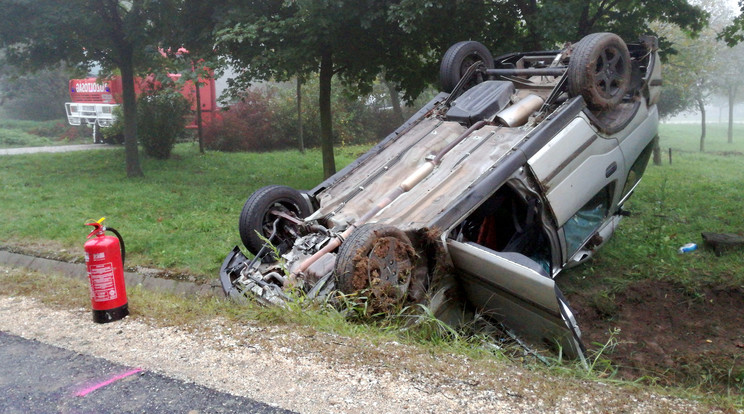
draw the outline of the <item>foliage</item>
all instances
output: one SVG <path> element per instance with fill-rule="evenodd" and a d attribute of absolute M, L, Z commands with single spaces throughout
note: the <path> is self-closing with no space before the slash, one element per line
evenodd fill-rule
<path fill-rule="evenodd" d="M 270 88 L 252 88 L 244 92 L 239 101 L 233 104 L 204 129 L 204 144 L 209 149 L 224 151 L 266 151 L 286 147 L 274 127 L 275 118 L 274 107 L 274 90 Z"/>
<path fill-rule="evenodd" d="M 127 176 L 142 176 L 137 147 L 134 78 L 136 74 L 151 73 L 163 65 L 158 50 L 164 40 L 173 38 L 173 33 L 178 27 L 180 12 L 191 9 L 185 7 L 186 0 L 156 1 L 152 2 L 111 0 L 92 1 L 84 0 L 71 0 L 63 2 L 55 0 L 0 0 L 0 6 L 6 18 L 0 28 L 0 46 L 4 51 L 4 59 L 22 70 L 32 70 L 57 67 L 62 59 L 72 65 L 87 68 L 94 64 L 101 65 L 107 75 L 119 70 L 122 80 L 122 94 Z M 194 27 L 210 19 L 191 19 L 189 24 Z"/>
<path fill-rule="evenodd" d="M 124 121 L 121 106 L 116 105 L 113 109 L 112 114 L 115 120 L 113 124 L 109 127 L 100 129 L 103 137 L 104 142 L 114 144 L 120 144 L 124 143 Z"/>
<path fill-rule="evenodd" d="M 593 0 L 551 0 L 536 2 L 528 0 L 514 0 L 523 17 L 524 30 L 520 43 L 531 49 L 550 47 L 568 41 L 576 41 L 590 33 L 606 31 L 616 33 L 627 41 L 638 39 L 640 35 L 657 34 L 648 32 L 648 22 L 659 21 L 673 24 L 693 34 L 698 33 L 706 24 L 708 15 L 701 9 L 686 0 L 671 0 L 663 2 L 644 0 L 619 0 L 615 1 Z M 667 45 L 664 36 L 660 34 L 663 48 Z M 556 22 L 572 22 L 569 24 L 556 24 Z"/>
<path fill-rule="evenodd" d="M 730 46 L 734 46 L 744 41 L 744 12 L 744 1 L 740 0 L 738 2 L 739 12 L 737 16 L 720 32 L 718 38 L 725 41 Z"/>
<path fill-rule="evenodd" d="M 33 73 L 24 73 L 8 65 L 0 65 L 0 105 L 4 106 L 6 116 L 16 119 L 42 121 L 58 119 L 64 115 L 64 103 L 69 100 L 68 87 L 68 82 L 77 72 L 63 65 L 54 69 L 48 69 Z"/>
<path fill-rule="evenodd" d="M 137 119 L 139 135 L 142 146 L 146 154 L 158 159 L 168 159 L 177 139 L 183 133 L 186 122 L 185 118 L 190 112 L 190 105 L 187 99 L 176 91 L 166 89 L 143 95 L 139 98 L 137 108 Z"/>
<path fill-rule="evenodd" d="M 219 118 L 205 129 L 205 143 L 209 149 L 228 151 L 264 151 L 297 147 L 298 130 L 296 88 L 291 83 L 275 84 L 268 83 L 245 90 L 239 101 L 231 105 L 228 110 L 222 112 Z M 389 93 L 384 85 L 378 82 L 373 85 L 373 93 L 362 97 L 350 96 L 337 79 L 334 83 L 332 102 L 332 108 L 335 115 L 333 122 L 334 145 L 353 145 L 370 143 L 382 139 L 401 124 L 391 109 Z M 305 145 L 309 147 L 316 147 L 320 145 L 320 130 L 318 106 L 310 104 L 302 107 L 303 134 Z M 314 75 L 301 88 L 303 102 L 316 102 L 318 98 L 318 79 Z M 415 109 L 406 107 L 403 116 L 410 116 Z M 430 98 L 428 94 L 424 98 Z"/>

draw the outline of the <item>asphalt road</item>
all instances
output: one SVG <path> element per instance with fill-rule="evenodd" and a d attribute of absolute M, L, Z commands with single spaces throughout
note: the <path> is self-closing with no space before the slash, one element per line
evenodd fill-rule
<path fill-rule="evenodd" d="M 291 413 L 285 410 L 270 406 L 247 398 L 239 397 L 136 368 L 119 365 L 100 359 L 0 332 L 0 408 L 0 413 L 170 413 Z"/>

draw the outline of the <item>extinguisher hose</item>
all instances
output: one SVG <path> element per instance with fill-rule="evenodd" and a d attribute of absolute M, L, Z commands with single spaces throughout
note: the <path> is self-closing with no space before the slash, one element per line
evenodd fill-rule
<path fill-rule="evenodd" d="M 122 260 L 122 264 L 124 264 L 125 256 L 126 253 L 124 241 L 122 237 L 118 231 L 116 229 L 108 227 L 104 227 L 104 231 L 111 231 L 118 238 L 120 245 L 121 254 Z"/>

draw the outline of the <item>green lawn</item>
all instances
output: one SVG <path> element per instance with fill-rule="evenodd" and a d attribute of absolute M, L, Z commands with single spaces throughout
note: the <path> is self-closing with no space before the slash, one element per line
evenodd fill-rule
<path fill-rule="evenodd" d="M 660 145 L 663 150 L 663 164 L 659 166 L 649 165 L 643 180 L 625 207 L 633 214 L 622 221 L 616 234 L 591 262 L 567 273 L 606 278 L 609 283 L 621 286 L 630 279 L 648 278 L 677 280 L 693 289 L 696 285 L 710 283 L 732 287 L 744 284 L 744 262 L 739 254 L 730 254 L 720 257 L 701 251 L 679 255 L 676 250 L 685 243 L 695 242 L 702 248 L 701 232 L 744 233 L 744 217 L 741 210 L 744 205 L 744 125 L 735 129 L 734 144 L 726 143 L 726 126 L 722 124 L 709 125 L 707 146 L 712 153 L 700 153 L 696 151 L 699 140 L 699 125 L 661 124 L 660 129 Z M 668 148 L 672 148 L 672 165 L 668 162 Z"/>
<path fill-rule="evenodd" d="M 160 267 L 197 275 L 203 280 L 214 278 L 223 258 L 238 241 L 237 222 L 244 201 L 256 188 L 271 184 L 283 184 L 302 189 L 312 188 L 322 179 L 320 152 L 312 149 L 303 155 L 296 151 L 265 153 L 228 153 L 210 152 L 200 156 L 194 144 L 178 144 L 172 160 L 160 161 L 143 158 L 144 179 L 125 179 L 123 150 L 0 157 L 0 178 L 3 188 L 0 198 L 0 243 L 69 258 L 79 258 L 88 228 L 81 225 L 87 220 L 107 217 L 107 224 L 119 230 L 127 241 L 128 264 Z M 694 153 L 699 131 L 694 125 L 662 125 L 660 136 L 665 159 L 662 166 L 649 166 L 644 180 L 626 207 L 634 214 L 622 222 L 617 234 L 592 262 L 573 271 L 585 274 L 603 274 L 621 284 L 629 278 L 671 278 L 695 282 L 708 280 L 729 285 L 742 284 L 744 267 L 736 255 L 714 256 L 697 253 L 679 255 L 676 248 L 688 242 L 701 243 L 700 231 L 744 232 L 741 208 L 744 203 L 744 156 Z M 744 133 L 737 132 L 732 145 L 725 142 L 725 125 L 710 125 L 707 146 L 717 153 L 744 153 Z M 337 162 L 339 169 L 364 151 L 364 146 L 337 149 Z M 674 148 L 673 164 L 668 165 L 667 147 Z"/>
<path fill-rule="evenodd" d="M 82 246 L 89 229 L 82 224 L 87 220 L 107 217 L 106 224 L 120 231 L 126 241 L 128 265 L 144 265 L 172 269 L 201 276 L 204 280 L 216 277 L 217 271 L 226 254 L 240 241 L 237 231 L 238 217 L 246 198 L 259 187 L 271 184 L 284 184 L 301 189 L 313 188 L 322 179 L 320 151 L 311 149 L 304 156 L 297 151 L 265 153 L 228 153 L 210 152 L 200 156 L 195 144 L 178 144 L 170 161 L 142 158 L 146 178 L 130 179 L 125 178 L 123 149 L 55 154 L 42 154 L 0 157 L 0 177 L 3 187 L 0 197 L 0 241 L 3 245 L 39 249 L 40 253 L 59 255 L 63 257 L 82 257 Z M 349 163 L 365 149 L 353 147 L 337 150 L 337 163 L 340 167 Z"/>
<path fill-rule="evenodd" d="M 0 148 L 33 147 L 41 146 L 62 145 L 78 143 L 88 143 L 92 142 L 92 130 L 83 126 L 69 126 L 66 119 L 40 122 L 30 121 L 13 120 L 0 118 Z"/>
<path fill-rule="evenodd" d="M 701 129 L 700 124 L 666 124 L 662 123 L 660 126 L 660 145 L 664 151 L 668 151 L 668 148 L 672 148 L 673 152 L 678 151 L 699 152 Z M 726 153 L 734 151 L 744 153 L 744 124 L 739 124 L 735 123 L 733 126 L 733 143 L 729 144 L 727 141 L 727 135 L 728 125 L 725 123 L 715 123 L 706 125 L 705 152 L 720 153 Z"/>

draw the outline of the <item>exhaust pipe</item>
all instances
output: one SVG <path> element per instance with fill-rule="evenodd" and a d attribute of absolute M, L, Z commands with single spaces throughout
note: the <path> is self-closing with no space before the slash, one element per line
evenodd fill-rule
<path fill-rule="evenodd" d="M 515 127 L 524 125 L 531 114 L 540 109 L 544 102 L 544 99 L 534 94 L 530 94 L 516 103 L 497 113 L 494 120 L 508 127 Z"/>
<path fill-rule="evenodd" d="M 409 191 L 428 176 L 441 162 L 442 158 L 453 148 L 474 132 L 487 124 L 487 122 L 482 120 L 477 122 L 437 153 L 433 159 L 422 164 L 411 174 L 395 188 L 387 193 L 378 203 L 358 219 L 355 223 L 350 225 L 341 235 L 332 239 L 320 250 L 302 262 L 296 271 L 297 274 L 305 271 L 321 257 L 337 248 L 359 226 L 365 223 L 394 201 L 401 195 Z"/>

